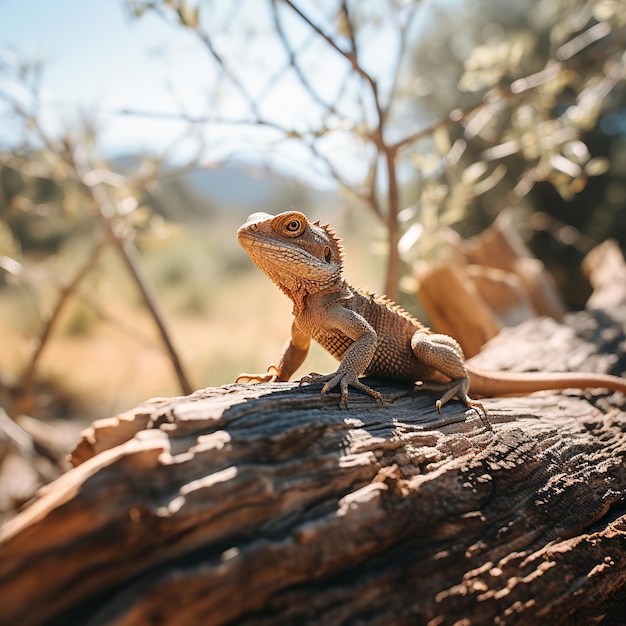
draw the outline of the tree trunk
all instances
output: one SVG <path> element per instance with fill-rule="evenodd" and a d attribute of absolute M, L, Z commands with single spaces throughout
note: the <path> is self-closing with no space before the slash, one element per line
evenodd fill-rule
<path fill-rule="evenodd" d="M 352 390 L 348 410 L 339 409 L 331 397 L 322 403 L 319 386 L 300 387 L 296 384 L 231 385 L 198 391 L 190 396 L 152 400 L 127 413 L 95 423 L 83 436 L 71 457 L 75 467 L 42 490 L 37 499 L 3 528 L 0 538 L 0 624 L 144 625 L 149 624 L 551 624 L 626 623 L 626 400 L 620 393 L 571 391 L 485 401 L 495 432 L 486 432 L 478 418 L 453 401 L 438 416 L 433 393 L 410 394 L 411 389 L 386 382 L 371 381 L 383 393 L 387 408 Z M 626 279 L 601 281 L 612 310 L 597 309 L 567 316 L 564 321 L 534 320 L 500 334 L 477 359 L 483 367 L 550 370 L 625 371 Z"/>

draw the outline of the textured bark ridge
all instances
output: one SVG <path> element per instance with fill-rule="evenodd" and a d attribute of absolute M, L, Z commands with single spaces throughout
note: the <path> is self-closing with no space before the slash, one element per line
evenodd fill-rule
<path fill-rule="evenodd" d="M 348 410 L 339 409 L 330 397 L 322 403 L 318 387 L 293 384 L 232 385 L 202 390 L 186 397 L 153 400 L 125 414 L 93 424 L 72 453 L 74 468 L 43 490 L 35 501 L 4 527 L 0 536 L 0 624 L 142 625 L 147 624 L 555 624 L 626 623 L 626 399 L 619 393 L 573 391 L 485 400 L 495 433 L 485 431 L 479 420 L 455 401 L 445 406 L 441 417 L 434 410 L 435 395 L 372 380 L 387 401 L 383 411 L 372 398 L 351 391 Z M 481 366 L 517 369 L 607 371 L 626 374 L 624 323 L 626 316 L 626 279 L 601 286 L 610 310 L 597 309 L 567 316 L 563 322 L 537 319 L 500 334 L 479 357 Z"/>

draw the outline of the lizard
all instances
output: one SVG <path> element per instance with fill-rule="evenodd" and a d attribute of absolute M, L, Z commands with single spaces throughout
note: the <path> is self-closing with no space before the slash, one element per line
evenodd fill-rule
<path fill-rule="evenodd" d="M 486 426 L 491 428 L 483 404 L 469 396 L 469 390 L 481 397 L 521 395 L 543 390 L 602 388 L 626 392 L 626 379 L 602 373 L 519 373 L 482 370 L 466 362 L 461 346 L 453 337 L 432 331 L 412 315 L 389 299 L 353 287 L 343 278 L 344 256 L 341 241 L 330 225 L 311 221 L 300 211 L 286 211 L 275 216 L 262 212 L 253 213 L 237 231 L 238 240 L 253 262 L 289 297 L 293 304 L 291 334 L 277 365 L 270 365 L 266 374 L 241 374 L 236 382 L 287 382 L 305 360 L 312 338 L 340 362 L 336 371 L 328 374 L 311 373 L 301 379 L 300 384 L 323 383 L 322 398 L 338 385 L 341 393 L 339 403 L 347 408 L 348 387 L 352 387 L 370 395 L 384 405 L 381 394 L 361 381 L 361 376 L 409 381 L 416 385 L 415 389 L 439 390 L 444 393 L 436 402 L 437 413 L 451 399 L 456 398 L 477 412 Z"/>

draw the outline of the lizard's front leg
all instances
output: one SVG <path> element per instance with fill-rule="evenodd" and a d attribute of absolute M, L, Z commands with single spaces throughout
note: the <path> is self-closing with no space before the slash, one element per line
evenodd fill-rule
<path fill-rule="evenodd" d="M 437 410 L 440 414 L 442 406 L 455 397 L 462 401 L 467 407 L 476 410 L 483 422 L 490 427 L 483 404 L 471 399 L 468 394 L 470 385 L 469 375 L 464 365 L 464 355 L 461 347 L 456 340 L 447 335 L 418 331 L 412 336 L 411 347 L 417 359 L 450 379 L 450 383 L 432 383 L 424 380 L 421 389 L 444 390 L 444 394 L 436 403 Z"/>
<path fill-rule="evenodd" d="M 344 353 L 339 366 L 335 372 L 330 374 L 322 374 L 312 373 L 302 378 L 300 384 L 319 383 L 323 381 L 322 396 L 326 395 L 334 386 L 339 385 L 341 392 L 340 403 L 347 407 L 347 398 L 349 386 L 360 390 L 374 397 L 383 405 L 383 400 L 380 393 L 364 384 L 358 378 L 367 368 L 373 358 L 378 341 L 377 334 L 369 323 L 359 314 L 337 303 L 327 306 L 325 317 L 322 322 L 328 327 L 339 331 L 354 341 Z"/>
<path fill-rule="evenodd" d="M 256 383 L 263 382 L 287 382 L 304 361 L 308 353 L 311 339 L 309 335 L 305 333 L 299 328 L 294 320 L 291 330 L 291 337 L 285 345 L 278 366 L 271 364 L 268 369 L 266 374 L 252 374 L 242 373 L 237 377 L 236 382 L 248 383 L 252 382 Z"/>

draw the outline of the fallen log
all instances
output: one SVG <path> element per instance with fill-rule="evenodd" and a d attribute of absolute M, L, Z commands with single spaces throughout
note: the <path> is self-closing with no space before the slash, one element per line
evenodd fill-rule
<path fill-rule="evenodd" d="M 299 387 L 296 383 L 227 386 L 201 390 L 187 397 L 155 399 L 117 417 L 96 422 L 82 437 L 70 458 L 75 467 L 42 490 L 34 501 L 0 532 L 0 624 L 144 625 L 149 624 L 551 624 L 626 623 L 626 399 L 619 393 L 571 391 L 485 401 L 495 432 L 486 431 L 478 418 L 453 401 L 438 416 L 433 393 L 411 394 L 412 389 L 382 381 L 371 381 L 385 398 L 386 408 L 353 390 L 348 410 L 339 409 L 332 397 L 322 402 L 318 386 Z M 567 316 L 563 322 L 550 319 L 532 320 L 498 335 L 476 359 L 484 367 L 551 370 L 563 369 L 626 372 L 625 340 L 626 286 L 599 281 L 612 293 L 610 310 L 595 309 Z"/>

